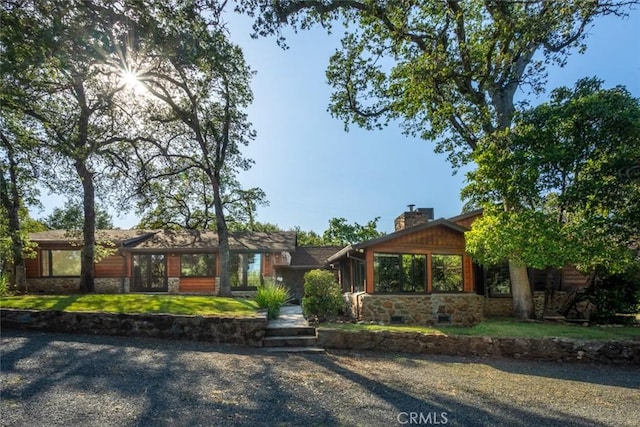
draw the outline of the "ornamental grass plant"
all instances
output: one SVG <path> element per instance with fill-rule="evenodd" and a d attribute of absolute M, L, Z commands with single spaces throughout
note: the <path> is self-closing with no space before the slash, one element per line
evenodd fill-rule
<path fill-rule="evenodd" d="M 255 300 L 259 308 L 267 309 L 267 317 L 272 320 L 275 319 L 279 316 L 280 308 L 290 300 L 290 296 L 289 289 L 285 286 L 281 284 L 273 282 L 269 282 L 257 287 L 257 291 L 255 296 Z"/>

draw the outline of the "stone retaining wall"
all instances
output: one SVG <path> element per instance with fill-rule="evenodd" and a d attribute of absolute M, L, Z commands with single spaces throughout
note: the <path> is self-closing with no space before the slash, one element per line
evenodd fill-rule
<path fill-rule="evenodd" d="M 328 349 L 368 350 L 474 357 L 493 357 L 497 356 L 536 360 L 586 362 L 594 362 L 614 364 L 640 364 L 640 341 L 592 341 L 561 338 L 537 339 L 477 337 L 433 335 L 414 332 L 378 331 L 346 331 L 318 328 L 318 346 Z"/>
<path fill-rule="evenodd" d="M 155 314 L 121 314 L 50 311 L 0 309 L 0 320 L 2 328 L 15 328 L 59 332 L 161 338 L 182 339 L 246 345 L 260 348 L 267 324 L 266 314 L 253 317 L 220 317 Z"/>
<path fill-rule="evenodd" d="M 347 308 L 349 313 L 361 313 L 361 321 L 370 322 L 417 324 L 421 325 L 448 324 L 463 326 L 470 326 L 483 321 L 483 297 L 475 294 L 455 294 L 401 295 L 365 294 L 357 297 L 353 294 L 347 294 L 344 299 L 352 306 Z"/>

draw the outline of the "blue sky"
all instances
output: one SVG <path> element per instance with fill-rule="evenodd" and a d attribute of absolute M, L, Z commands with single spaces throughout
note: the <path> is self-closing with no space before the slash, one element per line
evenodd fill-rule
<path fill-rule="evenodd" d="M 379 229 L 386 232 L 393 231 L 393 220 L 411 204 L 421 207 L 434 207 L 436 217 L 449 217 L 460 213 L 462 206 L 459 193 L 464 184 L 464 170 L 452 176 L 452 169 L 445 156 L 433 153 L 434 143 L 405 137 L 398 126 L 391 125 L 383 131 L 367 131 L 353 126 L 345 133 L 342 121 L 331 117 L 327 110 L 331 89 L 326 82 L 325 71 L 330 55 L 340 46 L 338 35 L 328 36 L 322 28 L 287 35 L 288 51 L 278 47 L 274 38 L 250 39 L 250 21 L 243 17 L 231 16 L 231 39 L 243 47 L 247 61 L 257 73 L 252 83 L 255 100 L 249 111 L 249 117 L 258 134 L 257 138 L 245 151 L 246 156 L 256 161 L 254 167 L 240 176 L 241 182 L 247 187 L 259 186 L 265 191 L 270 205 L 258 209 L 258 220 L 276 224 L 285 230 L 299 225 L 303 230 L 325 231 L 331 217 L 344 217 L 350 222 L 364 223 L 379 216 Z M 634 10 L 628 19 L 600 18 L 589 32 L 587 53 L 571 55 L 565 68 L 549 68 L 548 88 L 573 85 L 580 77 L 597 76 L 605 81 L 605 86 L 625 85 L 635 97 L 640 97 L 640 10 Z M 119 217 L 114 213 L 114 223 L 118 228 L 131 228 L 138 222 L 133 213 Z M 64 205 L 64 200 L 50 195 L 43 200 L 48 209 L 34 216 L 44 216 L 55 207 Z M 530 99 L 532 106 L 546 100 L 544 95 L 538 99 Z"/>

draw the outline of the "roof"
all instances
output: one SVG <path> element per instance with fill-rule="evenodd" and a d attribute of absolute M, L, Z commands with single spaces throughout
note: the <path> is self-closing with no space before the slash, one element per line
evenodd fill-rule
<path fill-rule="evenodd" d="M 218 237 L 217 232 L 181 229 L 182 230 L 96 230 L 96 237 L 97 241 L 104 240 L 120 243 L 132 251 L 156 251 L 166 249 L 177 251 L 209 250 L 218 248 Z M 229 246 L 232 251 L 243 252 L 270 252 L 293 251 L 296 247 L 296 232 L 239 232 L 237 233 L 229 233 Z M 48 231 L 29 234 L 30 240 L 43 243 L 82 243 L 82 235 L 77 233 L 64 230 L 52 230 Z"/>
<path fill-rule="evenodd" d="M 292 253 L 291 262 L 289 266 L 294 268 L 297 267 L 320 267 L 325 266 L 328 262 L 328 258 L 337 252 L 342 247 L 338 246 L 310 246 L 308 247 L 297 247 L 294 253 Z"/>
<path fill-rule="evenodd" d="M 44 232 L 29 233 L 29 240 L 36 242 L 59 243 L 81 243 L 83 240 L 82 232 L 75 230 L 49 230 Z M 153 231 L 147 230 L 113 230 L 96 230 L 96 241 L 109 241 L 119 243 L 127 243 L 130 241 L 134 241 L 140 238 L 145 238 L 153 234 Z"/>
<path fill-rule="evenodd" d="M 482 215 L 483 213 L 483 209 L 481 208 L 469 212 L 463 213 L 453 217 L 448 218 L 448 221 L 453 222 L 461 221 L 475 216 Z"/>
<path fill-rule="evenodd" d="M 182 229 L 180 230 L 163 230 L 156 233 L 151 237 L 130 248 L 133 251 L 156 251 L 160 249 L 169 249 L 177 251 L 209 250 L 218 248 L 218 233 L 211 231 L 206 231 Z M 240 232 L 236 233 L 229 233 L 229 250 L 240 252 L 270 252 L 293 251 L 296 245 L 296 232 Z"/>

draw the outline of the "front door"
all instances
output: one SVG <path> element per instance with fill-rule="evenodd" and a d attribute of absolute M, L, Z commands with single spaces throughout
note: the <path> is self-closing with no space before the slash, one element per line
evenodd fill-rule
<path fill-rule="evenodd" d="M 168 292 L 166 260 L 166 254 L 135 254 L 133 257 L 133 269 L 131 289 L 134 292 Z"/>

